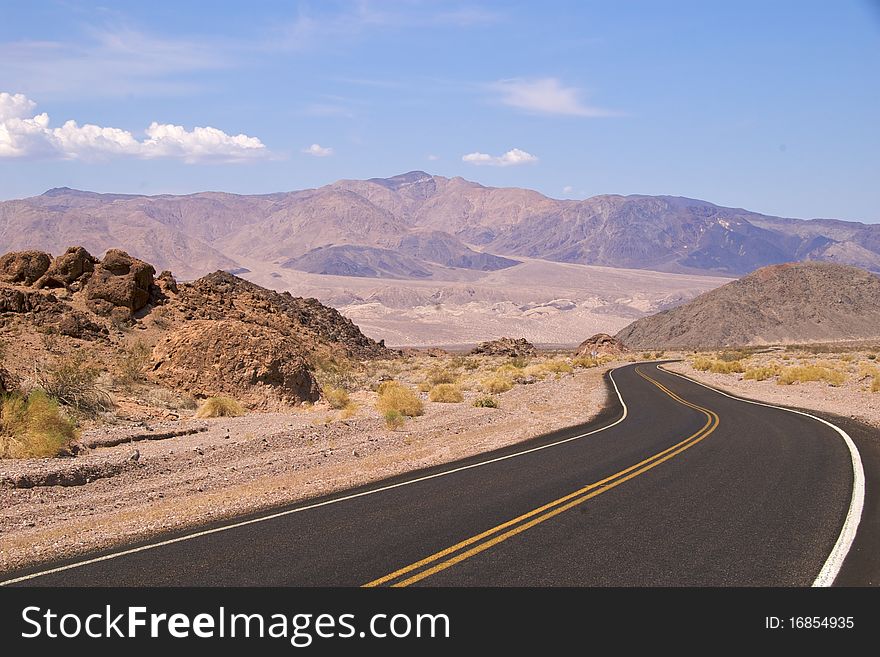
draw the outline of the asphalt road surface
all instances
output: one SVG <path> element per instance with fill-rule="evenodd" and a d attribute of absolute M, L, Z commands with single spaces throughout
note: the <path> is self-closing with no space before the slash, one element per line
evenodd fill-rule
<path fill-rule="evenodd" d="M 24 585 L 389 586 L 658 586 L 811 586 L 820 575 L 830 584 L 848 552 L 860 514 L 860 468 L 839 431 L 815 418 L 737 400 L 645 363 L 614 369 L 611 377 L 616 390 L 610 410 L 595 421 L 495 452 L 249 518 L 78 561 L 57 564 L 5 576 L 6 583 Z"/>

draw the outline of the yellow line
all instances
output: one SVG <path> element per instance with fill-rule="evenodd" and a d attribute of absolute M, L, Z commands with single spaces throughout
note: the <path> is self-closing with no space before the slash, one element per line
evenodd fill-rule
<path fill-rule="evenodd" d="M 364 585 L 364 587 L 376 587 L 430 564 L 494 534 L 535 516 L 540 516 L 534 519 L 419 573 L 392 585 L 396 587 L 407 586 L 458 563 L 588 500 L 656 466 L 698 443 L 713 432 L 720 421 L 716 413 L 685 400 L 636 368 L 637 373 L 677 401 L 706 414 L 707 421 L 700 430 L 676 444 L 632 466 L 492 528 Z M 554 507 L 558 507 L 542 515 L 538 515 Z"/>

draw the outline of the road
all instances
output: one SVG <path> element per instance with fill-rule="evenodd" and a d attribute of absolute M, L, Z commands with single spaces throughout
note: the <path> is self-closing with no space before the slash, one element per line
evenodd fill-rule
<path fill-rule="evenodd" d="M 832 579 L 848 549 L 857 518 L 858 472 L 844 438 L 832 427 L 810 417 L 731 398 L 643 362 L 613 370 L 616 404 L 599 420 L 502 450 L 254 517 L 87 560 L 6 576 L 7 583 L 20 585 L 391 586 L 605 586 L 810 586 L 821 573 Z"/>

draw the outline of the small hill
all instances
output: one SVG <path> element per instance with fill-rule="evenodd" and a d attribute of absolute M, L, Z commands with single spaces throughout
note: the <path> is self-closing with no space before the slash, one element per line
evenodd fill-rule
<path fill-rule="evenodd" d="M 880 278 L 864 269 L 829 263 L 803 262 L 768 266 L 698 297 L 688 303 L 633 322 L 615 336 L 630 348 L 669 348 L 692 349 L 747 345 L 880 338 Z"/>
<path fill-rule="evenodd" d="M 598 333 L 585 340 L 580 344 L 576 353 L 576 357 L 584 357 L 611 356 L 616 357 L 621 355 L 627 351 L 626 346 L 619 340 L 605 333 Z"/>

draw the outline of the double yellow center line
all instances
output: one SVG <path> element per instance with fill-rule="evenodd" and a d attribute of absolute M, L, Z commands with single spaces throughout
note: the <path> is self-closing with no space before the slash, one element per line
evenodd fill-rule
<path fill-rule="evenodd" d="M 661 464 L 702 441 L 716 429 L 720 420 L 714 412 L 684 399 L 637 368 L 637 373 L 679 403 L 699 411 L 706 415 L 707 421 L 698 431 L 672 446 L 627 468 L 487 530 L 377 579 L 366 583 L 363 587 L 375 587 L 385 585 L 396 587 L 405 587 L 434 575 L 585 502 Z"/>

